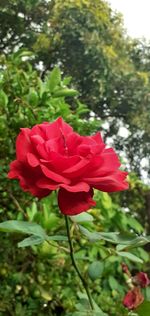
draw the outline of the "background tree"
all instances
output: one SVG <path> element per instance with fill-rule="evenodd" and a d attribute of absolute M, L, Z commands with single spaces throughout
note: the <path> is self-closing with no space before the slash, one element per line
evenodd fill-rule
<path fill-rule="evenodd" d="M 127 37 L 124 29 L 121 15 L 113 12 L 109 4 L 102 0 L 98 0 L 94 1 L 90 0 L 85 1 L 81 0 L 49 1 L 41 1 L 39 0 L 33 1 L 8 0 L 1 3 L 1 16 L 0 20 L 1 28 L 1 49 L 6 53 L 13 49 L 17 49 L 20 47 L 26 47 L 36 53 L 36 64 L 42 61 L 44 71 L 49 70 L 55 64 L 60 64 L 65 74 L 72 76 L 75 84 L 82 95 L 82 99 L 88 106 L 92 110 L 102 119 L 106 120 L 109 124 L 104 137 L 112 137 L 119 152 L 124 151 L 130 164 L 130 168 L 141 174 L 141 159 L 146 158 L 145 168 L 147 172 L 150 170 L 149 153 L 150 134 L 149 132 L 150 120 L 149 116 L 150 98 L 149 90 L 150 86 L 149 75 L 149 46 L 147 43 L 133 40 Z M 126 127 L 129 132 L 128 137 L 124 138 L 119 136 L 119 130 L 121 126 Z"/>
<path fill-rule="evenodd" d="M 135 42 L 126 36 L 120 15 L 114 13 L 106 2 L 102 1 L 65 1 L 62 6 L 62 1 L 56 1 L 51 13 L 50 22 L 51 31 L 56 48 L 51 51 L 50 55 L 52 63 L 60 62 L 65 73 L 72 74 L 78 88 L 82 92 L 82 97 L 90 109 L 94 111 L 98 116 L 110 123 L 106 133 L 106 137 L 114 135 L 113 139 L 117 146 L 118 150 L 126 152 L 131 168 L 135 170 L 140 174 L 142 158 L 147 157 L 147 168 L 149 171 L 149 154 L 148 145 L 150 141 L 149 134 L 149 88 L 150 86 L 148 69 L 143 69 L 139 66 L 134 58 Z M 119 137 L 118 133 L 120 126 L 124 126 L 129 130 L 129 135 L 126 139 Z M 148 58 L 147 53 L 145 53 L 143 60 Z M 143 43 L 143 53 L 146 50 Z"/>

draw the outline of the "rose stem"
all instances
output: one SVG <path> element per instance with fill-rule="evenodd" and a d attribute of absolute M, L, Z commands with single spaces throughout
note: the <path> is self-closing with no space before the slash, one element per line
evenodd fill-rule
<path fill-rule="evenodd" d="M 75 260 L 74 255 L 73 247 L 70 233 L 69 221 L 67 216 L 65 216 L 66 227 L 68 239 L 70 251 L 70 255 L 73 267 L 74 267 L 82 283 L 88 297 L 89 303 L 90 305 L 92 310 L 94 310 L 94 307 L 90 292 L 89 291 L 87 284 L 85 280 L 82 276 L 78 268 Z"/>

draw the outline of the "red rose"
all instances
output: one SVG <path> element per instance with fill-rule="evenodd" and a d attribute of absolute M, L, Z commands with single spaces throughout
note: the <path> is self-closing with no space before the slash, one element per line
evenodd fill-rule
<path fill-rule="evenodd" d="M 150 280 L 147 274 L 143 272 L 138 272 L 140 273 L 137 273 L 133 279 L 134 282 L 138 285 L 143 288 L 147 287 L 150 283 Z"/>
<path fill-rule="evenodd" d="M 106 149 L 99 132 L 92 136 L 81 136 L 77 133 L 73 131 L 72 127 L 68 124 L 64 122 L 61 117 L 52 123 L 45 123 L 36 125 L 32 128 L 22 128 L 20 133 L 17 138 L 16 143 L 16 154 L 17 158 L 10 165 L 10 171 L 8 174 L 8 178 L 19 179 L 20 185 L 24 191 L 28 191 L 33 195 L 40 198 L 47 196 L 54 190 L 58 190 L 58 204 L 63 214 L 70 215 L 75 215 L 87 210 L 96 204 L 93 200 L 93 188 L 106 192 L 113 192 L 127 189 L 129 184 L 125 181 L 127 173 L 119 170 L 120 164 L 117 155 L 112 148 Z"/>
<path fill-rule="evenodd" d="M 133 289 L 126 294 L 123 300 L 123 305 L 130 310 L 135 309 L 143 302 L 144 298 L 141 292 L 140 288 L 136 287 L 133 288 Z"/>

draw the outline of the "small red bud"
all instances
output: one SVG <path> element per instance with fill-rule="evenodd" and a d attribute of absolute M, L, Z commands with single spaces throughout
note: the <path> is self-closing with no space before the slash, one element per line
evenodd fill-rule
<path fill-rule="evenodd" d="M 130 310 L 136 309 L 143 301 L 144 300 L 144 296 L 143 296 L 139 287 L 135 287 L 130 291 L 128 291 L 123 300 L 123 305 Z"/>

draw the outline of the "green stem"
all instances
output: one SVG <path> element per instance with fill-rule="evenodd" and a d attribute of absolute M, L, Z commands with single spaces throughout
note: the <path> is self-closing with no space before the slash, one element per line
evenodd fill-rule
<path fill-rule="evenodd" d="M 82 276 L 79 270 L 75 260 L 74 255 L 73 247 L 70 233 L 70 230 L 68 218 L 69 217 L 65 216 L 66 227 L 68 239 L 70 251 L 70 255 L 72 263 L 72 264 L 78 275 L 86 292 L 89 302 L 91 309 L 94 310 L 94 307 L 90 292 L 89 291 L 87 284 L 85 280 Z"/>

